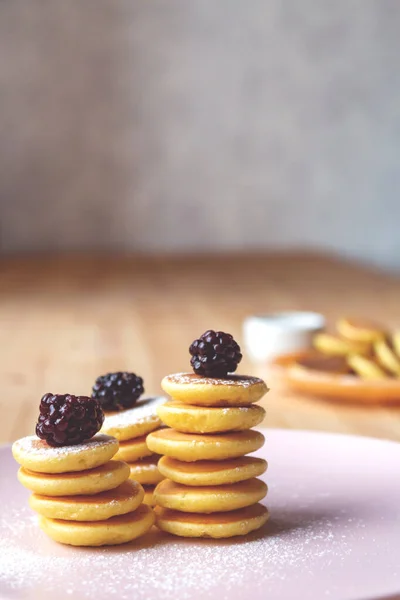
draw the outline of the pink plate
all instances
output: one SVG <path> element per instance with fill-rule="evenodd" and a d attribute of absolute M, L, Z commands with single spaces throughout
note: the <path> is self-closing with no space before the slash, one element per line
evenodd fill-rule
<path fill-rule="evenodd" d="M 245 538 L 235 538 L 223 541 L 179 539 L 155 530 L 138 542 L 120 547 L 97 549 L 75 549 L 52 542 L 38 529 L 35 516 L 27 506 L 28 492 L 17 482 L 15 465 L 9 447 L 0 448 L 0 598 L 58 599 L 185 600 L 231 600 L 300 599 L 371 600 L 400 598 L 400 444 L 363 438 L 298 431 L 266 430 L 266 446 L 256 454 L 268 459 L 270 466 L 265 477 L 270 489 L 267 499 L 272 518 L 264 529 Z"/>

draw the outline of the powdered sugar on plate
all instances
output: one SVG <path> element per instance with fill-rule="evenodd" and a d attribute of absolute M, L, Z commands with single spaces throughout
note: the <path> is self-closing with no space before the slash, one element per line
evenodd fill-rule
<path fill-rule="evenodd" d="M 52 542 L 38 529 L 35 518 L 27 506 L 28 493 L 16 480 L 16 468 L 9 449 L 0 450 L 0 598 L 75 599 L 165 600 L 266 600 L 292 600 L 299 597 L 315 600 L 327 598 L 346 600 L 378 598 L 400 594 L 400 571 L 398 563 L 400 532 L 400 479 L 396 476 L 400 471 L 400 444 L 343 436 L 270 430 L 267 443 L 257 454 L 270 462 L 269 471 L 261 477 L 270 485 L 267 501 L 271 517 L 265 528 L 246 537 L 227 540 L 183 540 L 154 530 L 134 543 L 119 547 L 99 549 L 75 549 Z"/>
<path fill-rule="evenodd" d="M 53 447 L 48 445 L 46 441 L 42 440 L 36 436 L 28 436 L 17 440 L 14 444 L 15 449 L 20 451 L 22 453 L 29 453 L 30 456 L 47 457 L 50 459 L 57 458 L 62 456 L 82 453 L 95 448 L 104 447 L 112 445 L 116 445 L 116 441 L 113 437 L 103 434 L 96 434 L 93 438 L 81 444 L 69 446 Z"/>
<path fill-rule="evenodd" d="M 0 539 L 0 581 L 7 580 L 7 587 L 0 587 L 0 591 L 9 590 L 10 595 L 40 589 L 40 599 L 56 597 L 60 600 L 69 596 L 86 599 L 117 597 L 123 600 L 157 598 L 167 600 L 201 598 L 214 598 L 217 589 L 219 598 L 229 600 L 235 596 L 237 585 L 252 590 L 252 597 L 265 598 L 266 586 L 271 579 L 285 578 L 287 569 L 312 568 L 325 556 L 345 558 L 349 551 L 341 537 L 335 533 L 334 523 L 323 519 L 317 524 L 303 526 L 301 522 L 291 523 L 291 531 L 285 531 L 285 525 L 276 520 L 269 532 L 265 529 L 244 539 L 226 540 L 187 540 L 175 538 L 154 530 L 141 541 L 120 547 L 100 549 L 75 549 L 58 545 L 45 537 L 37 528 L 36 519 L 27 508 L 12 511 L 6 523 L 1 520 L 0 529 L 7 534 Z M 280 527 L 284 528 L 277 537 L 274 533 Z M 21 536 L 25 541 L 21 547 Z"/>

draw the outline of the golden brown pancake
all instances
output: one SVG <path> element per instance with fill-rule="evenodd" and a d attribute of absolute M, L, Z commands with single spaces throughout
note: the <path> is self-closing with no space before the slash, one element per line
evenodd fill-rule
<path fill-rule="evenodd" d="M 160 457 L 157 455 L 152 455 L 154 456 L 147 457 L 133 463 L 129 463 L 130 471 L 130 479 L 137 481 L 143 485 L 154 485 L 160 482 L 164 478 L 161 474 L 158 468 L 158 462 Z"/>
<path fill-rule="evenodd" d="M 196 406 L 176 401 L 170 401 L 158 407 L 157 411 L 161 419 L 166 425 L 179 431 L 190 433 L 214 433 L 245 430 L 257 426 L 264 418 L 266 413 L 265 409 L 254 404 L 249 406 L 237 407 L 218 407 Z"/>
<path fill-rule="evenodd" d="M 252 377 L 243 375 L 230 375 L 226 378 L 218 378 L 204 377 L 191 373 L 178 373 L 164 377 L 161 383 L 161 388 L 174 399 L 179 401 L 198 406 L 247 406 L 259 400 L 269 391 L 264 381 L 256 377 Z"/>
<path fill-rule="evenodd" d="M 154 492 L 155 501 L 156 505 L 166 508 L 187 512 L 204 513 L 223 512 L 230 511 L 252 505 L 263 499 L 267 493 L 267 486 L 261 479 L 253 478 L 248 480 L 226 485 L 204 486 L 193 486 L 189 487 L 185 485 L 177 483 L 167 479 L 158 484 Z"/>
<path fill-rule="evenodd" d="M 145 457 L 153 455 L 153 453 L 148 447 L 146 441 L 146 435 L 131 440 L 120 442 L 119 445 L 119 449 L 114 459 L 117 459 L 128 462 L 135 462 Z"/>
<path fill-rule="evenodd" d="M 45 517 L 40 517 L 39 524 L 45 533 L 55 541 L 66 544 L 76 546 L 92 546 L 115 545 L 126 543 L 131 541 L 145 534 L 152 526 L 155 520 L 154 511 L 149 507 L 143 504 L 136 510 L 124 515 L 113 517 L 104 521 L 81 522 L 53 519 L 49 519 Z"/>
<path fill-rule="evenodd" d="M 198 486 L 221 485 L 230 484 L 260 476 L 267 470 L 267 462 L 263 459 L 250 456 L 246 456 L 220 461 L 206 461 L 186 462 L 165 456 L 159 460 L 158 466 L 159 470 L 164 477 L 187 486 Z"/>
<path fill-rule="evenodd" d="M 153 452 L 171 457 L 180 460 L 190 462 L 200 460 L 223 460 L 238 457 L 255 451 L 262 447 L 265 440 L 264 436 L 259 432 L 252 430 L 248 430 L 239 432 L 215 434 L 190 434 L 179 432 L 173 429 L 161 429 L 157 431 L 150 433 L 147 438 L 147 445 Z"/>
<path fill-rule="evenodd" d="M 96 468 L 83 471 L 56 474 L 36 473 L 21 466 L 18 472 L 18 478 L 20 483 L 32 491 L 39 494 L 47 496 L 70 496 L 84 494 L 94 494 L 116 488 L 129 478 L 130 470 L 127 463 L 115 460 L 111 460 L 104 464 Z"/>
<path fill-rule="evenodd" d="M 96 434 L 93 438 L 79 445 L 56 447 L 49 446 L 45 441 L 40 439 L 36 436 L 28 436 L 17 441 L 13 444 L 12 449 L 14 459 L 22 466 L 32 471 L 44 473 L 63 473 L 77 471 L 81 471 L 95 468 L 106 463 L 117 453 L 118 447 L 118 441 L 113 437 L 102 434 Z"/>
<path fill-rule="evenodd" d="M 184 537 L 198 537 L 227 538 L 247 534 L 262 527 L 268 519 L 269 515 L 267 508 L 259 503 L 248 507 L 229 512 L 221 512 L 210 514 L 189 513 L 157 507 L 156 510 L 156 524 L 162 530 L 171 534 Z"/>
<path fill-rule="evenodd" d="M 30 497 L 29 502 L 31 508 L 46 518 L 57 519 L 61 519 L 71 521 L 96 521 L 109 519 L 111 517 L 128 513 L 136 510 L 142 502 L 144 495 L 144 490 L 140 484 L 132 480 L 128 480 L 123 483 L 117 488 L 93 495 L 66 496 L 52 497 L 34 494 Z"/>
<path fill-rule="evenodd" d="M 106 434 L 114 436 L 120 441 L 130 440 L 147 434 L 161 426 L 161 422 L 156 412 L 157 406 L 165 402 L 167 398 L 161 397 L 141 398 L 133 408 L 117 412 L 106 412 L 105 419 L 101 431 Z"/>

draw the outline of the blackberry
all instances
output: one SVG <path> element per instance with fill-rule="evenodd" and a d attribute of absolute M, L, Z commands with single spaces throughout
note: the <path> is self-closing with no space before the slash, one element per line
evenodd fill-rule
<path fill-rule="evenodd" d="M 116 372 L 100 376 L 96 380 L 95 384 L 92 389 L 92 397 L 97 399 L 104 410 L 109 411 L 122 410 L 130 408 L 134 406 L 139 397 L 143 394 L 144 390 L 142 378 L 133 373 L 125 372 Z"/>
<path fill-rule="evenodd" d="M 36 427 L 36 435 L 40 438 L 45 440 L 51 446 L 67 446 L 79 444 L 90 439 L 100 430 L 104 420 L 104 414 L 99 403 L 96 399 L 85 396 L 76 396 L 68 394 L 63 395 L 48 393 L 42 397 L 40 404 L 40 413 Z"/>
<path fill-rule="evenodd" d="M 226 377 L 228 373 L 236 371 L 238 365 L 242 358 L 240 348 L 234 339 L 232 335 L 219 331 L 208 330 L 192 343 L 189 349 L 190 354 L 192 355 L 191 364 L 195 373 L 203 376 L 212 377 Z"/>

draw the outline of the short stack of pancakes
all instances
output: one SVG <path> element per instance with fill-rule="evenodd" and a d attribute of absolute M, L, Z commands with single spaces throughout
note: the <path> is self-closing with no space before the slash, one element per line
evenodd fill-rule
<path fill-rule="evenodd" d="M 18 473 L 19 482 L 33 492 L 29 501 L 31 508 L 40 515 L 39 525 L 50 538 L 62 543 L 77 546 L 96 546 L 120 544 L 128 542 L 142 535 L 150 529 L 154 522 L 154 514 L 151 508 L 142 504 L 145 492 L 139 483 L 129 480 L 130 470 L 127 464 L 113 459 L 118 451 L 118 442 L 115 438 L 102 434 L 98 434 L 86 442 L 71 446 L 52 447 L 36 436 L 28 436 L 15 442 L 12 449 L 14 457 L 21 466 Z"/>

